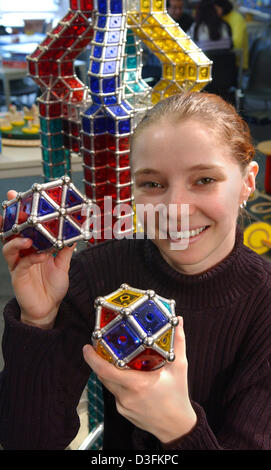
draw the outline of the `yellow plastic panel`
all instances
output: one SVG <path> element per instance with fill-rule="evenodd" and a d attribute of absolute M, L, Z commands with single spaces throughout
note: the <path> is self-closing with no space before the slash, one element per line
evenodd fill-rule
<path fill-rule="evenodd" d="M 147 11 L 151 11 L 151 0 L 141 0 L 141 11 L 143 12 Z"/>
<path fill-rule="evenodd" d="M 121 292 L 112 297 L 107 299 L 107 302 L 119 306 L 127 307 L 133 303 L 141 297 L 143 295 L 129 290 L 125 290 Z"/>
<path fill-rule="evenodd" d="M 138 19 L 137 15 L 129 10 L 128 15 L 128 23 L 134 31 L 151 51 L 155 54 L 162 64 L 162 77 L 159 83 L 154 86 L 152 93 L 152 102 L 153 104 L 166 97 L 184 90 L 195 90 L 200 91 L 211 79 L 211 67 L 212 63 L 208 58 L 187 35 L 166 12 L 166 0 L 141 0 L 141 14 L 145 15 L 140 25 L 133 26 Z"/>
<path fill-rule="evenodd" d="M 100 342 L 99 342 L 96 349 L 97 354 L 101 356 L 102 358 L 111 363 L 113 363 L 114 362 L 112 357 L 108 352 L 103 346 Z"/>
<path fill-rule="evenodd" d="M 170 350 L 171 342 L 172 331 L 170 330 L 169 330 L 156 341 L 156 344 L 162 349 L 166 351 L 168 351 Z"/>
<path fill-rule="evenodd" d="M 155 11 L 163 12 L 164 10 L 164 4 L 163 0 L 152 0 L 152 11 L 157 12 Z"/>

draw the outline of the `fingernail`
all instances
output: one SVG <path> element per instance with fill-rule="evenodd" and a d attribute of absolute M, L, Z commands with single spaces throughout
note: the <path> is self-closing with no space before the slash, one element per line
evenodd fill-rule
<path fill-rule="evenodd" d="M 83 354 L 87 354 L 90 348 L 91 347 L 87 344 L 83 346 Z"/>

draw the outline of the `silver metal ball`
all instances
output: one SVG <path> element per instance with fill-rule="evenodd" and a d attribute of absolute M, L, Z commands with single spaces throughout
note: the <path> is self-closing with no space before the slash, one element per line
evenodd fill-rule
<path fill-rule="evenodd" d="M 156 293 L 155 295 L 155 291 L 151 290 L 147 290 L 146 293 L 150 299 L 155 297 Z"/>
<path fill-rule="evenodd" d="M 132 310 L 129 308 L 123 308 L 120 310 L 120 314 L 125 317 L 128 317 L 130 314 L 131 316 Z"/>
<path fill-rule="evenodd" d="M 34 226 L 38 221 L 37 217 L 33 216 L 29 216 L 27 220 L 27 223 L 32 226 Z"/>
<path fill-rule="evenodd" d="M 42 189 L 42 185 L 38 184 L 39 183 L 35 183 L 31 186 L 33 187 L 31 188 L 33 192 L 40 192 Z"/>
<path fill-rule="evenodd" d="M 167 360 L 169 362 L 173 362 L 175 359 L 175 354 L 172 352 L 171 351 L 168 355 Z"/>
<path fill-rule="evenodd" d="M 170 321 L 171 325 L 175 327 L 176 326 L 179 324 L 179 320 L 178 317 L 174 317 L 176 316 L 172 317 Z"/>
<path fill-rule="evenodd" d="M 116 362 L 116 366 L 122 369 L 125 368 L 126 364 L 123 360 L 117 360 Z"/>
<path fill-rule="evenodd" d="M 104 299 L 103 297 L 99 297 L 95 299 L 95 306 L 97 307 L 103 304 L 104 303 Z"/>
<path fill-rule="evenodd" d="M 65 175 L 60 178 L 64 181 L 63 182 L 67 184 L 70 183 L 71 179 L 69 176 Z"/>
<path fill-rule="evenodd" d="M 60 240 L 59 239 L 56 243 L 56 248 L 60 250 L 64 248 L 64 243 Z"/>
<path fill-rule="evenodd" d="M 92 334 L 92 338 L 98 340 L 102 338 L 102 334 L 101 330 L 95 330 Z"/>
<path fill-rule="evenodd" d="M 151 347 L 154 343 L 154 341 L 153 337 L 149 336 L 147 336 L 143 341 L 144 345 Z"/>
<path fill-rule="evenodd" d="M 126 290 L 130 288 L 130 286 L 126 283 L 122 283 L 124 284 L 120 284 L 122 285 L 120 286 L 122 290 Z"/>
<path fill-rule="evenodd" d="M 59 208 L 59 210 L 58 210 L 60 214 L 60 215 L 65 216 L 67 214 L 67 210 L 64 208 Z"/>

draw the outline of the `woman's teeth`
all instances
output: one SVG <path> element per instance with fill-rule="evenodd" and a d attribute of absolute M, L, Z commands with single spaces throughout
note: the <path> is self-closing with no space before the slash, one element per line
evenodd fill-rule
<path fill-rule="evenodd" d="M 189 231 L 182 231 L 175 233 L 171 234 L 171 237 L 175 239 L 187 239 L 191 237 L 195 236 L 201 233 L 206 227 L 206 226 L 193 230 Z"/>

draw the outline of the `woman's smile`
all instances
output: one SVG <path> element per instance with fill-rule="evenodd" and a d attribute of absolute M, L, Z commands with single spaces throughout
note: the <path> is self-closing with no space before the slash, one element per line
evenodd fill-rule
<path fill-rule="evenodd" d="M 227 256 L 233 248 L 235 239 L 235 229 L 240 205 L 242 201 L 242 194 L 246 180 L 237 161 L 232 157 L 229 146 L 219 142 L 212 131 L 204 123 L 191 119 L 176 123 L 164 117 L 160 123 L 159 129 L 155 126 L 148 125 L 136 139 L 133 148 L 133 162 L 135 203 L 154 208 L 155 216 L 149 220 L 147 210 L 144 214 L 144 231 L 155 233 L 154 242 L 167 262 L 177 270 L 189 274 L 196 274 L 207 270 Z M 185 219 L 181 209 L 185 204 L 188 209 Z M 160 213 L 155 210 L 160 207 L 165 209 Z M 173 217 L 168 214 L 174 206 Z M 168 225 L 165 229 L 165 221 Z"/>

